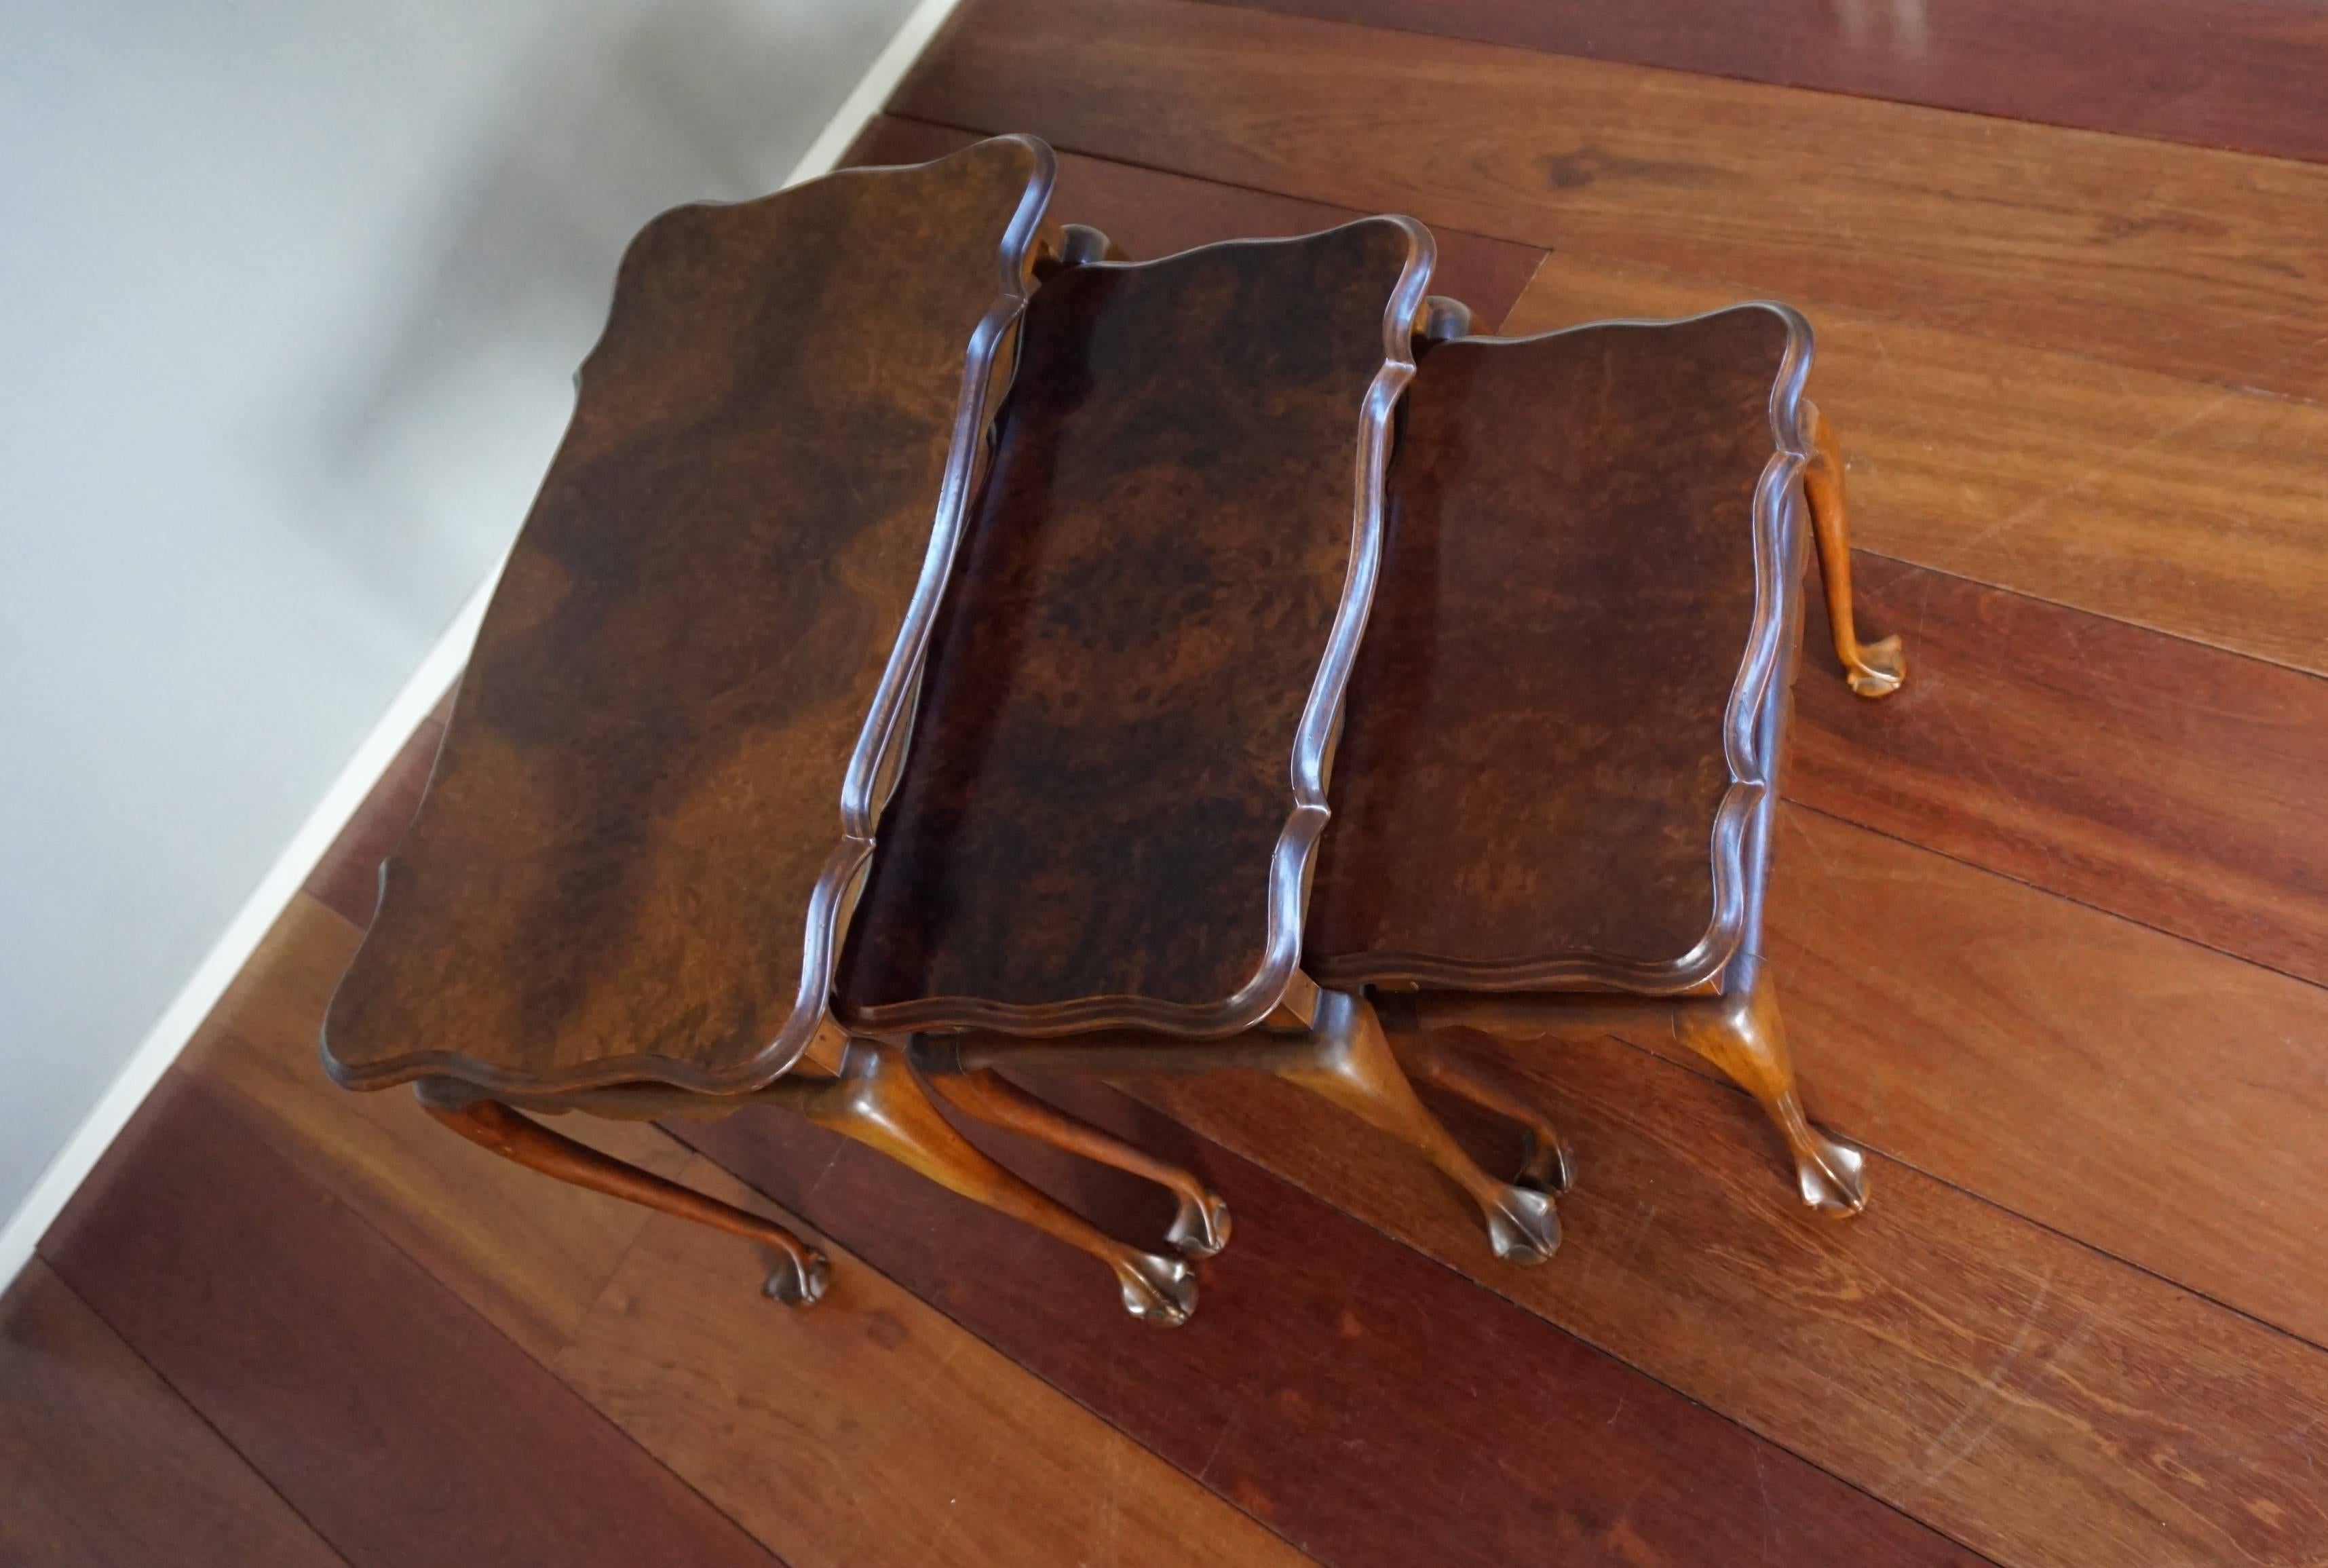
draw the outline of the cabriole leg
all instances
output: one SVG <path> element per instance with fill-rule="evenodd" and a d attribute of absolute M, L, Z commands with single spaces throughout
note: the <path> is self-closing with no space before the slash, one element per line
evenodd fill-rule
<path fill-rule="evenodd" d="M 1811 427 L 1816 451 L 1804 474 L 1805 491 L 1818 555 L 1835 647 L 1852 690 L 1865 699 L 1879 699 L 1899 689 L 1904 679 L 1906 659 L 1897 634 L 1863 646 L 1857 639 L 1854 615 L 1844 460 L 1832 428 L 1816 408 L 1806 400 L 1801 408 Z"/>
<path fill-rule="evenodd" d="M 1520 1125 L 1525 1132 L 1526 1145 L 1516 1183 L 1524 1188 L 1554 1195 L 1567 1191 L 1572 1179 L 1572 1166 L 1558 1132 L 1543 1115 L 1434 1036 L 1419 1033 L 1403 1033 L 1394 1038 L 1394 1054 L 1412 1079 L 1432 1084 Z"/>
<path fill-rule="evenodd" d="M 807 1305 L 823 1295 L 829 1273 L 826 1256 L 772 1221 L 641 1169 L 554 1131 L 507 1106 L 487 1099 L 464 1099 L 458 1087 L 426 1080 L 415 1086 L 421 1105 L 438 1121 L 467 1139 L 511 1160 L 561 1180 L 765 1244 L 775 1253 L 776 1263 L 765 1285 L 766 1294 L 788 1305 Z"/>
<path fill-rule="evenodd" d="M 1559 1244 L 1559 1225 L 1553 1200 L 1546 1193 L 1495 1180 L 1478 1166 L 1418 1099 L 1394 1056 L 1373 1006 L 1362 997 L 1327 991 L 1319 996 L 1317 1026 L 1304 1049 L 1272 1066 L 1277 1075 L 1303 1085 L 1417 1150 L 1465 1190 L 1479 1207 L 1495 1254 L 1517 1264 L 1548 1261 Z"/>
<path fill-rule="evenodd" d="M 1674 1014 L 1675 1037 L 1755 1096 L 1780 1131 L 1794 1157 L 1802 1199 L 1813 1209 L 1836 1218 L 1859 1213 L 1866 1204 L 1863 1159 L 1858 1150 L 1820 1131 L 1807 1122 L 1798 1093 L 1787 1042 L 1770 981 L 1751 959 L 1736 963 L 1743 972 L 1740 991 L 1704 1002 L 1684 1002 Z"/>
<path fill-rule="evenodd" d="M 913 1063 L 939 1094 L 969 1116 L 1163 1186 L 1177 1198 L 1178 1213 L 1166 1238 L 1179 1253 L 1195 1257 L 1212 1256 L 1225 1245 L 1230 1235 L 1230 1215 L 1224 1202 L 1189 1171 L 1156 1158 L 1047 1103 L 990 1069 L 963 1067 L 956 1041 L 941 1038 L 917 1040 L 911 1051 Z"/>
<path fill-rule="evenodd" d="M 821 1080 L 783 1079 L 754 1098 L 780 1103 L 818 1123 L 889 1156 L 949 1189 L 1043 1230 L 1105 1263 L 1117 1277 L 1127 1310 L 1143 1320 L 1170 1326 L 1185 1322 L 1197 1305 L 1197 1281 L 1187 1263 L 1143 1253 L 1106 1235 L 983 1155 L 944 1120 L 915 1079 L 901 1045 L 861 1039 L 851 1042 L 840 1076 Z"/>

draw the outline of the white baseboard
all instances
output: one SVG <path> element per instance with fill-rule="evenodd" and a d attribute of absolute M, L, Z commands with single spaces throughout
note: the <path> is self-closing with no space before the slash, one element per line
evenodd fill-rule
<path fill-rule="evenodd" d="M 5 1290 L 31 1261 L 37 1243 L 180 1053 L 424 718 L 438 702 L 466 661 L 499 572 L 498 565 L 448 625 L 205 956 L 0 1231 L 0 1290 Z M 862 127 L 880 108 L 959 0 L 921 0 L 792 170 L 787 185 L 820 175 L 833 168 Z"/>
<path fill-rule="evenodd" d="M 436 704 L 464 664 L 490 596 L 491 578 L 474 592 L 420 663 L 214 944 L 0 1231 L 0 1289 L 29 1263 L 37 1243 L 130 1117 L 167 1070 L 420 722 Z"/>

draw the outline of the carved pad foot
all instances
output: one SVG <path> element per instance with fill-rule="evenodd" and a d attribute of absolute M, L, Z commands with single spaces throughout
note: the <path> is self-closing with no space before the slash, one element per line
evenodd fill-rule
<path fill-rule="evenodd" d="M 1126 1310 L 1137 1319 L 1163 1327 L 1176 1327 L 1185 1323 L 1195 1311 L 1198 1296 L 1195 1272 L 1182 1260 L 1139 1253 L 1117 1267 Z"/>
<path fill-rule="evenodd" d="M 811 1251 L 805 1263 L 790 1253 L 775 1250 L 772 1268 L 763 1288 L 765 1295 L 788 1307 L 802 1307 L 814 1303 L 825 1294 L 829 1280 L 830 1262 L 822 1253 Z"/>
<path fill-rule="evenodd" d="M 1201 1202 L 1187 1197 L 1181 1197 L 1177 1216 L 1167 1234 L 1167 1242 L 1187 1257 L 1208 1257 L 1218 1253 L 1226 1244 L 1231 1235 L 1231 1216 L 1225 1205 L 1216 1193 L 1204 1191 Z"/>
<path fill-rule="evenodd" d="M 1549 1195 L 1522 1187 L 1503 1188 L 1499 1201 L 1483 1211 L 1491 1248 L 1497 1258 L 1518 1265 L 1535 1265 L 1549 1261 L 1560 1245 L 1561 1233 L 1556 1209 Z"/>
<path fill-rule="evenodd" d="M 1900 637 L 1892 634 L 1874 643 L 1859 644 L 1859 664 L 1846 671 L 1849 686 L 1857 696 L 1871 699 L 1882 698 L 1900 689 L 1905 680 L 1906 662 Z"/>
<path fill-rule="evenodd" d="M 1846 1218 L 1860 1213 L 1866 1205 L 1864 1162 L 1860 1151 L 1814 1129 L 1810 1132 L 1811 1147 L 1797 1151 L 1798 1186 L 1805 1203 L 1816 1212 L 1832 1218 Z"/>

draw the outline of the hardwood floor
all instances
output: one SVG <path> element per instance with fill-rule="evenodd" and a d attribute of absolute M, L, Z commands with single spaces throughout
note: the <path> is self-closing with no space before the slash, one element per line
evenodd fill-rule
<path fill-rule="evenodd" d="M 1694 0 L 1607 9 L 1490 0 L 967 0 L 851 156 L 918 161 L 997 129 L 1033 131 L 1062 150 L 1056 216 L 1097 224 L 1136 257 L 1403 209 L 1434 225 L 1441 288 L 1514 333 L 1775 296 L 1805 308 L 1820 337 L 1811 386 L 1850 458 L 1863 630 L 1907 639 L 1910 683 L 1882 705 L 1850 698 L 1810 626 L 1770 905 L 1770 948 L 1812 1113 L 1870 1150 L 1871 1208 L 1842 1225 L 1806 1218 L 1752 1104 L 1660 1038 L 1463 1047 L 1560 1122 L 1581 1171 L 1552 1265 L 1498 1266 L 1450 1190 L 1358 1123 L 1260 1077 L 1060 1087 L 1081 1113 L 1206 1174 L 1237 1217 L 1187 1329 L 1133 1324 L 1091 1260 L 774 1111 L 660 1127 L 565 1119 L 561 1130 L 816 1234 L 835 1257 L 831 1299 L 797 1314 L 763 1300 L 748 1245 L 540 1178 L 444 1134 L 403 1095 L 342 1094 L 315 1064 L 315 1030 L 442 731 L 432 716 L 0 1306 L 0 1560 L 30 1563 L 1803 1563 L 2328 1564 L 2328 28 L 2281 0 L 1829 7 L 1784 0 L 1760 25 Z M 977 1128 L 995 1157 L 1127 1236 L 1159 1235 L 1168 1214 L 1152 1188 Z M 1509 1160 L 1508 1131 L 1439 1103 L 1482 1159 Z"/>

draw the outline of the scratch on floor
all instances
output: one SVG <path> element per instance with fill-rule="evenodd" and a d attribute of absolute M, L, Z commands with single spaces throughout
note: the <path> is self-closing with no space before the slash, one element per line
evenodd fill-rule
<path fill-rule="evenodd" d="M 2049 1294 L 2053 1277 L 2053 1268 L 2049 1264 L 2014 1337 L 1995 1367 L 1982 1379 L 1980 1388 L 1954 1419 L 1926 1445 L 1926 1456 L 1939 1455 L 1952 1438 L 1996 1400 L 2004 1381 L 2020 1357 Z M 1972 1452 L 1996 1424 L 1992 1420 L 1949 1453 L 1911 1476 L 1918 1486 L 1928 1486 L 1940 1479 Z"/>

